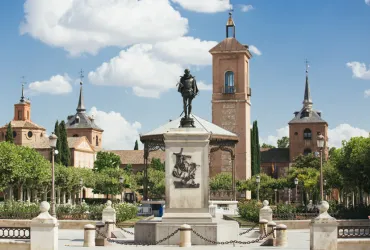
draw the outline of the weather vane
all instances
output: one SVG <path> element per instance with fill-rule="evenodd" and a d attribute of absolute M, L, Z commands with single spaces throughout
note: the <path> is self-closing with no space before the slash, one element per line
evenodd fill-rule
<path fill-rule="evenodd" d="M 306 75 L 308 72 L 308 68 L 310 67 L 309 62 L 306 58 L 305 62 L 306 66 Z"/>
<path fill-rule="evenodd" d="M 82 86 L 82 80 L 84 77 L 83 73 L 84 73 L 82 69 L 81 69 L 79 73 L 80 73 L 80 83 Z"/>

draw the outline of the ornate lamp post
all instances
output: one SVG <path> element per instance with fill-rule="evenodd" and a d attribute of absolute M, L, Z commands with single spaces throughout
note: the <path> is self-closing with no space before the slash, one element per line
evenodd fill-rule
<path fill-rule="evenodd" d="M 58 137 L 53 132 L 49 137 L 49 144 L 51 148 L 52 152 L 52 184 L 51 203 L 51 216 L 56 217 L 55 200 L 55 172 L 54 174 L 55 166 L 54 161 L 55 155 L 59 154 L 58 153 L 58 150 L 55 149 L 56 147 Z"/>
<path fill-rule="evenodd" d="M 80 187 L 80 204 L 82 204 L 83 189 L 83 180 L 81 177 L 79 181 Z"/>
<path fill-rule="evenodd" d="M 297 191 L 298 181 L 299 183 L 297 176 L 294 180 L 295 188 L 295 200 L 296 204 L 298 200 L 297 197 L 298 199 L 297 195 Z"/>
<path fill-rule="evenodd" d="M 323 150 L 325 142 L 325 138 L 324 137 L 320 132 L 317 138 L 317 147 L 319 148 L 320 152 L 320 196 L 321 200 L 324 200 L 323 189 L 323 172 L 322 168 L 323 162 Z"/>
<path fill-rule="evenodd" d="M 257 190 L 257 201 L 259 201 L 259 195 L 260 181 L 260 176 L 258 175 L 256 176 Z"/>
<path fill-rule="evenodd" d="M 123 193 L 124 187 L 124 178 L 122 175 L 119 179 L 119 181 L 122 187 L 121 196 L 121 202 L 125 201 L 124 200 L 124 191 Z"/>

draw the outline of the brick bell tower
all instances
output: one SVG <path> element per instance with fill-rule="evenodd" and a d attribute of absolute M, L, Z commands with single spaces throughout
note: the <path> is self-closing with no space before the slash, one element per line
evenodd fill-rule
<path fill-rule="evenodd" d="M 235 37 L 235 24 L 232 17 L 232 13 L 230 11 L 226 27 L 226 38 L 221 42 L 209 51 L 212 55 L 213 86 L 212 105 L 212 122 L 217 125 L 238 135 L 239 139 L 236 148 L 236 157 L 235 161 L 236 171 L 236 180 L 242 180 L 249 179 L 251 175 L 250 127 L 251 91 L 249 80 L 249 61 L 252 57 L 247 45 L 242 45 Z M 221 151 L 216 151 L 211 157 L 211 162 L 210 177 L 222 172 L 231 172 L 231 160 L 230 153 Z"/>

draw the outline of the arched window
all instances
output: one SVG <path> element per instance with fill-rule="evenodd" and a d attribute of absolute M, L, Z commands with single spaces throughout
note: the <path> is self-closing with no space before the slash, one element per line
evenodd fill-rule
<path fill-rule="evenodd" d="M 99 143 L 98 136 L 96 136 L 96 146 L 99 146 Z"/>
<path fill-rule="evenodd" d="M 311 140 L 312 138 L 312 133 L 310 129 L 306 128 L 304 131 L 304 140 Z"/>
<path fill-rule="evenodd" d="M 74 134 L 73 137 L 79 137 L 78 134 Z"/>
<path fill-rule="evenodd" d="M 234 73 L 231 71 L 227 71 L 225 74 L 225 86 L 224 93 L 233 93 L 235 92 L 234 77 Z"/>
<path fill-rule="evenodd" d="M 304 150 L 303 154 L 306 155 L 310 154 L 311 152 L 312 154 L 312 150 L 308 148 L 304 149 Z"/>

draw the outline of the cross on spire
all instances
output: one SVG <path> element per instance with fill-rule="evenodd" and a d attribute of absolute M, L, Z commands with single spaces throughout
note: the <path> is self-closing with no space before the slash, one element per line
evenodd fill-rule
<path fill-rule="evenodd" d="M 82 85 L 83 80 L 84 76 L 83 73 L 84 73 L 82 69 L 81 69 L 79 73 L 80 75 L 80 85 Z"/>
<path fill-rule="evenodd" d="M 310 67 L 309 62 L 306 58 L 305 62 L 306 66 L 306 74 L 308 74 L 308 68 Z"/>

